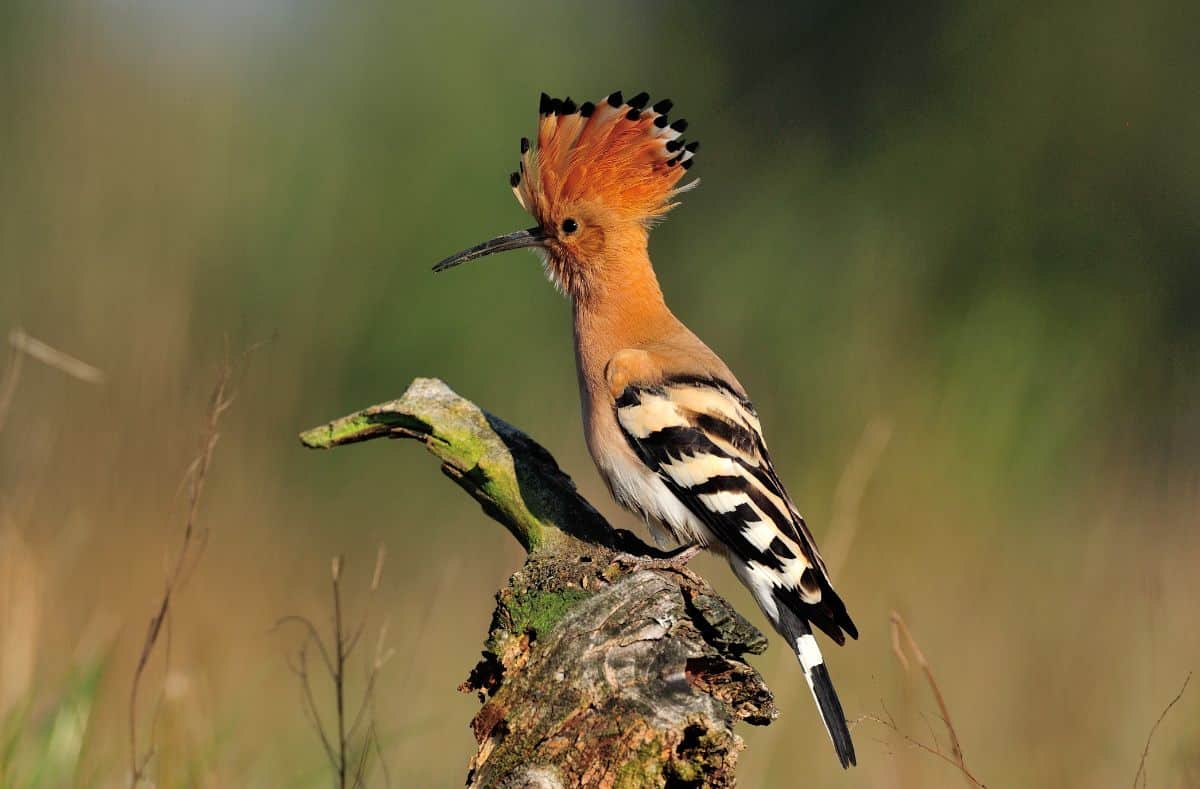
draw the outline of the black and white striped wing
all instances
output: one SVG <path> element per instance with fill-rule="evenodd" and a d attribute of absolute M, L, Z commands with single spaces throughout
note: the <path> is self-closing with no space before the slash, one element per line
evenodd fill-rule
<path fill-rule="evenodd" d="M 750 402 L 730 386 L 714 379 L 680 376 L 653 386 L 628 385 L 616 400 L 617 421 L 635 453 L 706 528 L 731 560 L 735 569 L 778 629 L 784 622 L 784 609 L 821 630 L 841 645 L 847 633 L 857 639 L 858 632 L 831 584 L 813 539 L 771 465 L 758 418 Z"/>

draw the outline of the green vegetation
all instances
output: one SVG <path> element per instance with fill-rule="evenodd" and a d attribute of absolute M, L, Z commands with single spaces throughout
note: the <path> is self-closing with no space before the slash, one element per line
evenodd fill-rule
<path fill-rule="evenodd" d="M 95 660 L 76 669 L 61 684 L 46 707 L 34 709 L 32 696 L 12 709 L 0 724 L 0 786 L 16 789 L 52 789 L 83 781 L 87 774 L 80 761 L 104 667 L 104 660 Z"/>

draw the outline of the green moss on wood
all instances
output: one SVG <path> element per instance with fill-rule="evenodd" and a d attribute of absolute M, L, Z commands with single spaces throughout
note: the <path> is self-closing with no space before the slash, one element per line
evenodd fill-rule
<path fill-rule="evenodd" d="M 662 772 L 662 748 L 658 740 L 652 740 L 639 747 L 634 757 L 620 766 L 614 781 L 614 789 L 641 789 L 645 787 L 662 786 L 664 782 Z"/>
<path fill-rule="evenodd" d="M 318 449 L 328 449 L 342 444 L 358 442 L 385 434 L 397 428 L 419 431 L 427 427 L 407 414 L 381 410 L 377 407 L 353 414 L 301 433 L 299 437 L 304 447 Z"/>
<path fill-rule="evenodd" d="M 558 591 L 531 591 L 514 595 L 504 603 L 512 623 L 512 633 L 529 632 L 536 638 L 540 638 L 558 623 L 574 605 L 592 594 L 584 590 L 575 588 L 569 588 Z"/>
<path fill-rule="evenodd" d="M 490 775 L 508 776 L 516 772 L 521 767 L 529 766 L 533 763 L 534 751 L 532 745 L 525 747 L 517 747 L 513 744 L 519 740 L 513 737 L 513 740 L 505 743 L 505 747 L 497 748 L 487 760 L 487 770 Z"/>

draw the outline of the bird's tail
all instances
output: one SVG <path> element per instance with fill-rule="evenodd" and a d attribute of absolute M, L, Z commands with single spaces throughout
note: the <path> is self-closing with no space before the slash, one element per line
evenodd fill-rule
<path fill-rule="evenodd" d="M 780 604 L 778 608 L 780 633 L 787 637 L 802 667 L 807 681 L 837 755 L 843 767 L 847 768 L 857 763 L 854 748 L 841 703 L 836 693 L 819 647 L 808 623 L 792 612 L 786 605 Z"/>

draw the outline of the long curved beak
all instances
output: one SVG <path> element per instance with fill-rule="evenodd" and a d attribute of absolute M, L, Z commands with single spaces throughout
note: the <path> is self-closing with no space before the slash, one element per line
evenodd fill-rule
<path fill-rule="evenodd" d="M 545 237 L 540 227 L 534 227 L 494 238 L 453 255 L 442 260 L 433 267 L 433 271 L 439 272 L 466 262 L 495 253 L 518 249 L 534 247 L 541 247 L 545 245 Z"/>

